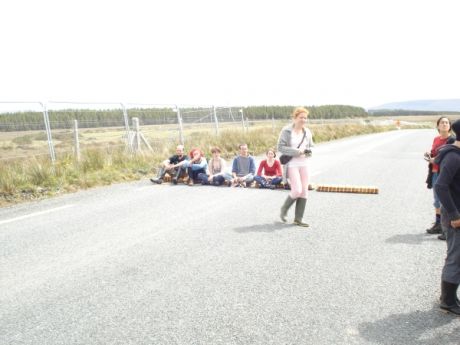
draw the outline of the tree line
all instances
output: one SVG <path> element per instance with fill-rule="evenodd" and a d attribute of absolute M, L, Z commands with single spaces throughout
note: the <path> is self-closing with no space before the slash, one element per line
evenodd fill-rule
<path fill-rule="evenodd" d="M 123 110 L 119 109 L 67 109 L 63 110 L 48 110 L 50 125 L 52 129 L 64 129 L 73 127 L 74 120 L 78 120 L 79 127 L 86 128 L 124 126 Z M 239 121 L 242 114 L 245 120 L 254 121 L 254 120 L 289 119 L 295 106 L 248 106 L 246 107 L 218 108 L 218 121 Z M 12 112 L 0 114 L 0 131 L 16 131 L 39 130 L 45 129 L 43 113 L 34 111 L 26 112 Z M 364 108 L 347 105 L 324 105 L 322 106 L 309 106 L 305 107 L 310 111 L 309 117 L 313 119 L 333 119 L 367 117 L 368 113 Z M 142 125 L 155 124 L 174 124 L 178 122 L 177 114 L 173 108 L 132 108 L 127 110 L 129 118 L 138 117 Z M 180 108 L 183 122 L 196 122 L 198 117 L 202 121 L 208 122 L 213 121 L 212 108 Z M 193 116 L 189 114 L 199 114 Z"/>

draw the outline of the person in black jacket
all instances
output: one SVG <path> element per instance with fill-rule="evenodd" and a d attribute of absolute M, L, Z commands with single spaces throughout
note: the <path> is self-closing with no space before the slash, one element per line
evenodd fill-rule
<path fill-rule="evenodd" d="M 172 156 L 168 159 L 162 162 L 157 174 L 157 178 L 151 178 L 150 180 L 152 183 L 161 184 L 163 181 L 165 175 L 169 174 L 172 178 L 171 182 L 176 185 L 179 177 L 183 177 L 187 175 L 187 171 L 186 167 L 188 160 L 188 156 L 184 154 L 184 146 L 179 144 L 176 148 L 176 154 Z"/>
<path fill-rule="evenodd" d="M 456 135 L 455 142 L 440 149 L 435 161 L 440 167 L 439 175 L 434 187 L 441 203 L 441 220 L 442 224 L 447 230 L 447 254 L 442 272 L 441 287 L 441 294 L 440 309 L 460 316 L 460 307 L 457 295 L 457 290 L 460 283 L 460 120 L 456 120 L 452 125 L 452 129 Z"/>

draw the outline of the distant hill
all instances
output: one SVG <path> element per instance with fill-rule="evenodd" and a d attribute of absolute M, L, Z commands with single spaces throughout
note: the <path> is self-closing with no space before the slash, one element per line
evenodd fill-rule
<path fill-rule="evenodd" d="M 419 100 L 399 102 L 388 103 L 375 107 L 368 109 L 371 113 L 377 110 L 396 110 L 429 111 L 433 111 L 440 112 L 444 111 L 449 112 L 456 112 L 460 111 L 460 99 L 441 99 L 439 100 Z"/>

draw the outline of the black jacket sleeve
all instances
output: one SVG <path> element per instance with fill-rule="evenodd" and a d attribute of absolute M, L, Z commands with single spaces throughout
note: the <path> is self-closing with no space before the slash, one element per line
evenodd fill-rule
<path fill-rule="evenodd" d="M 447 212 L 450 220 L 460 219 L 460 212 L 456 205 L 455 199 L 459 198 L 460 196 L 453 195 L 454 184 L 458 183 L 457 179 L 460 173 L 460 155 L 453 153 L 449 153 L 442 161 L 440 167 L 440 172 L 434 187 L 438 197 L 443 207 Z"/>

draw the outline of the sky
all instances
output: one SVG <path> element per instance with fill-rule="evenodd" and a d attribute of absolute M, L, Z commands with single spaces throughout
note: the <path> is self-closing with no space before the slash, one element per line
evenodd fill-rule
<path fill-rule="evenodd" d="M 0 33 L 2 49 L 0 55 L 0 102 L 121 102 L 133 104 L 158 104 L 236 106 L 259 105 L 304 105 L 346 104 L 368 108 L 391 102 L 414 100 L 460 98 L 460 55 L 458 12 L 455 0 L 346 0 L 281 0 L 235 0 L 229 1 L 207 0 L 132 0 L 126 1 L 106 0 L 16 0 L 1 2 L 0 7 Z"/>

